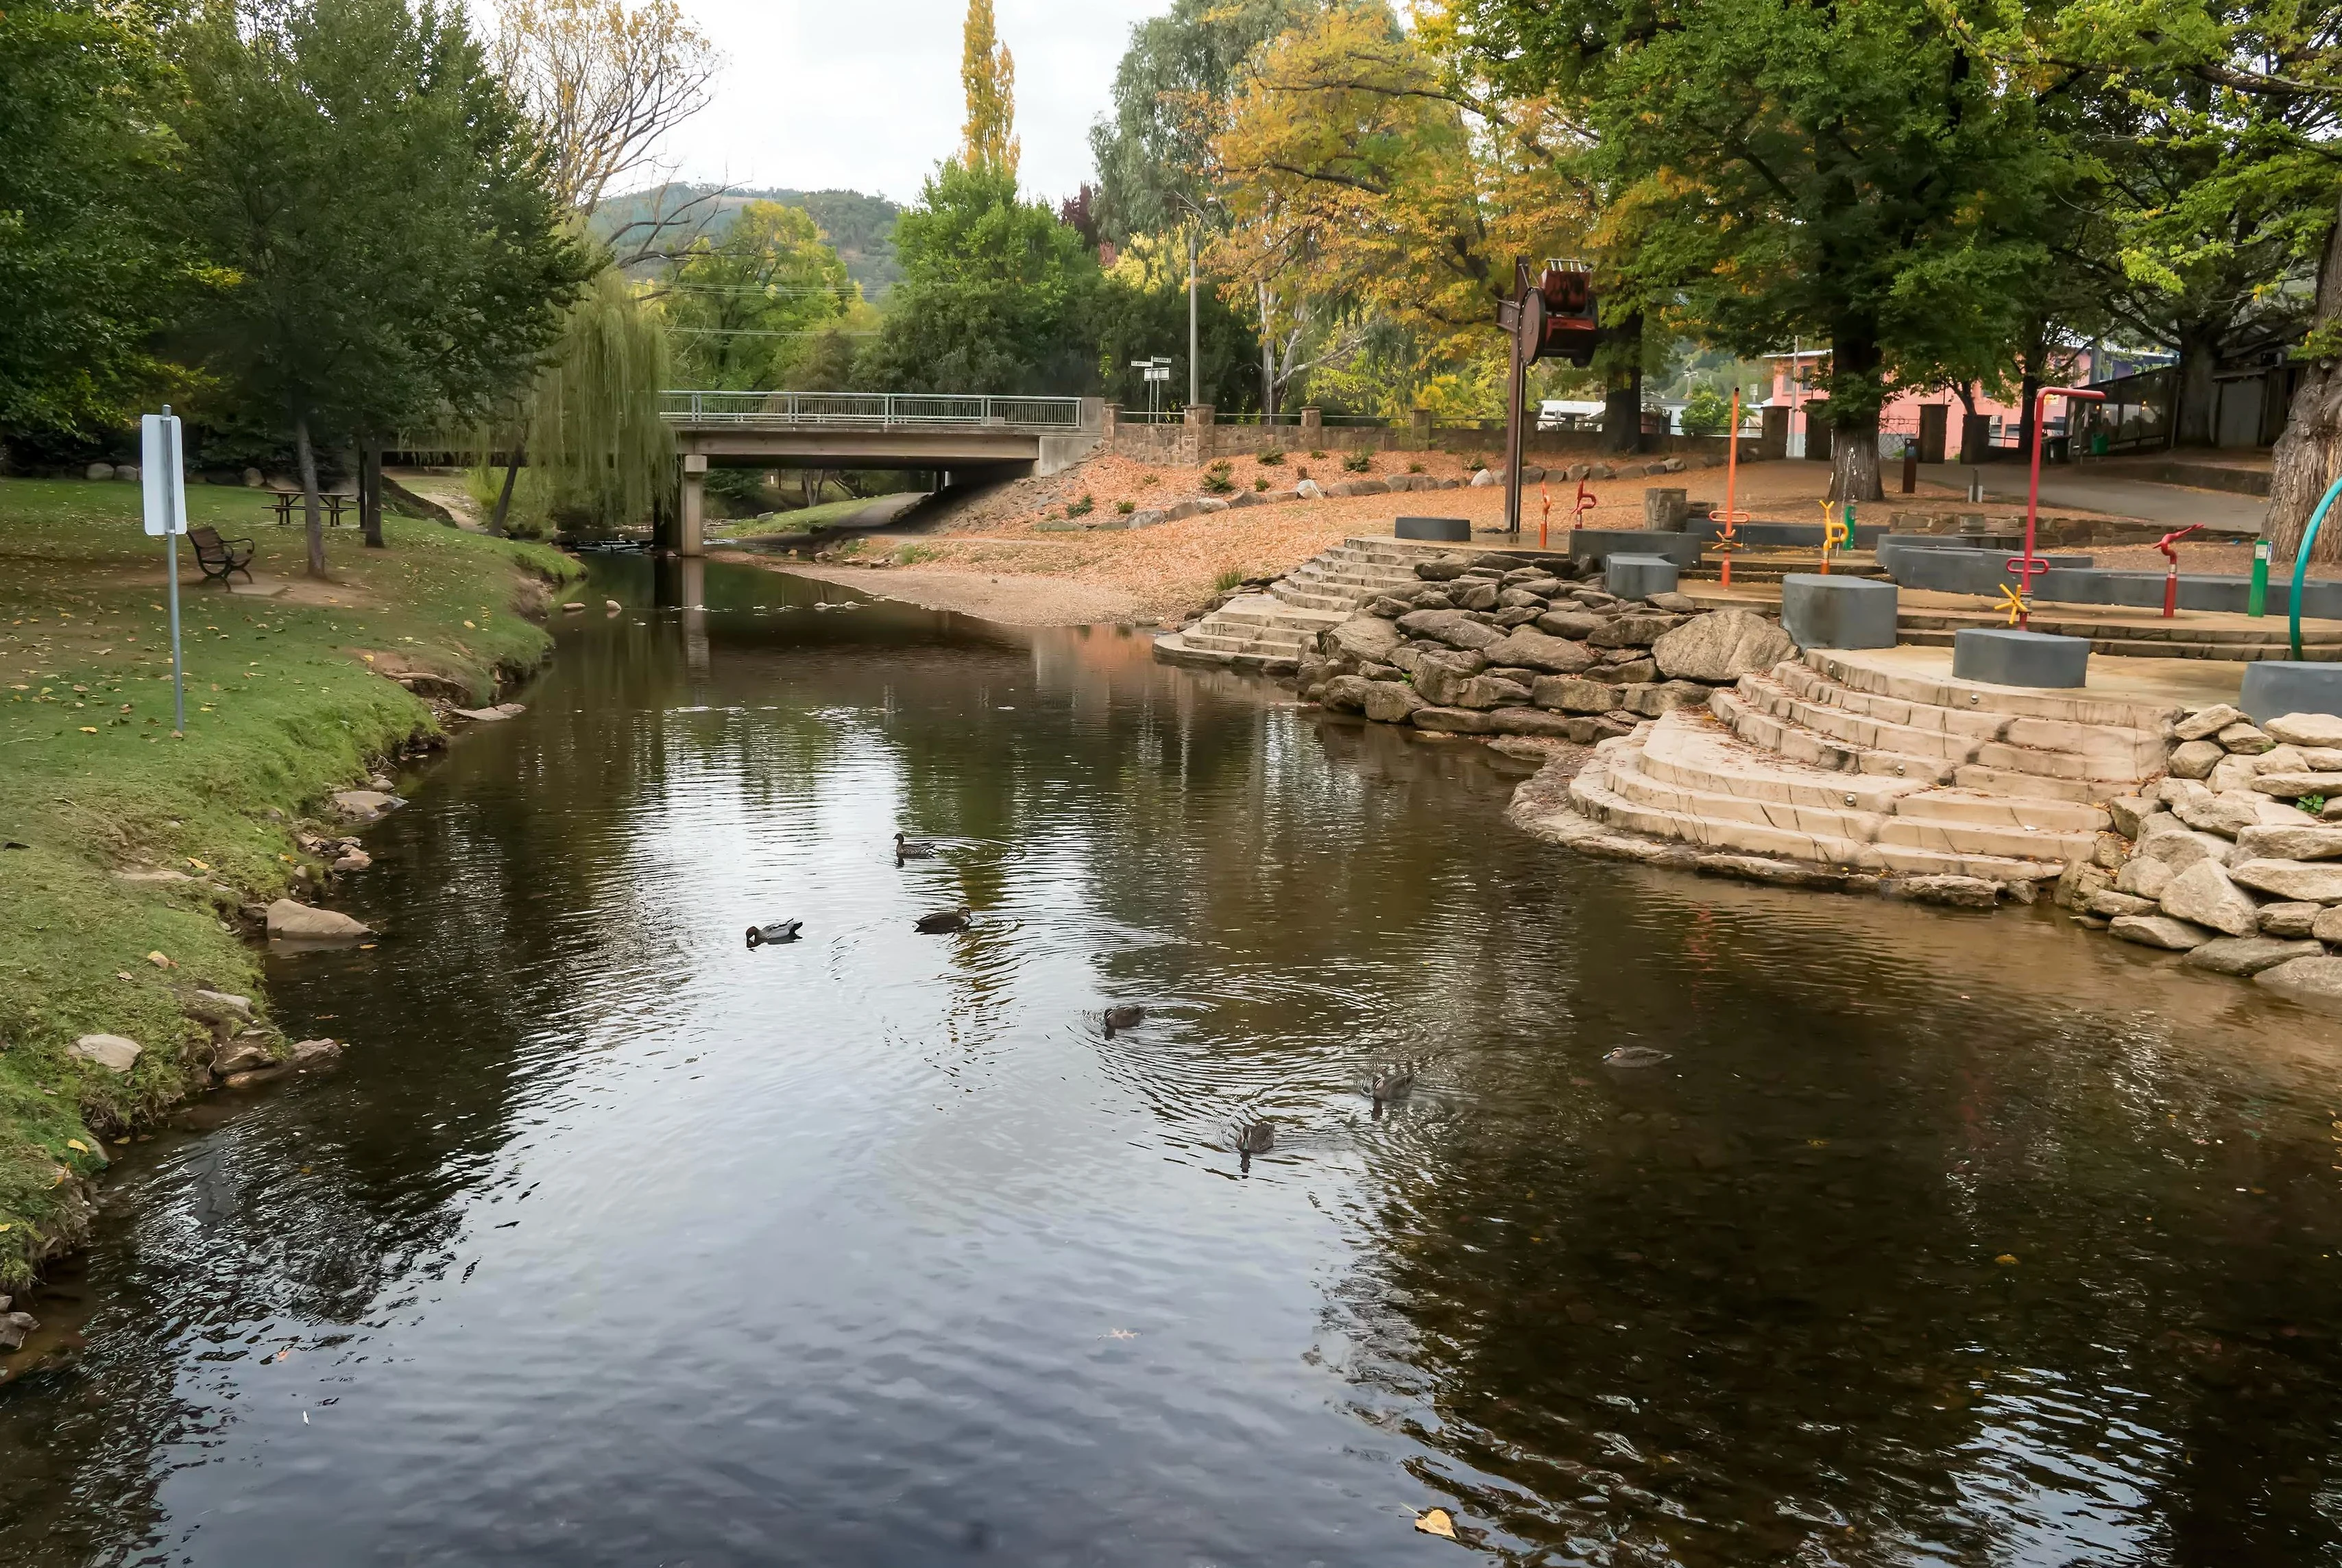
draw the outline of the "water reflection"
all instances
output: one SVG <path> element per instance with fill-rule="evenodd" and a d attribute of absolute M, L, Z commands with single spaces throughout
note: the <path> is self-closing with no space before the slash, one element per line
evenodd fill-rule
<path fill-rule="evenodd" d="M 289 1026 L 350 1038 L 347 1064 L 132 1152 L 102 1244 L 38 1311 L 89 1338 L 0 1392 L 0 1562 L 905 1563 L 999 1553 L 1032 1563 L 1429 1563 L 1460 1550 L 1412 1530 L 1414 1510 L 1441 1502 L 1506 1560 L 1526 1563 L 2297 1563 L 2335 1557 L 2334 1026 L 2058 925 L 1755 889 L 1578 860 L 1502 827 L 1502 759 L 1306 714 L 1249 683 L 1161 669 L 1135 635 L 999 628 L 739 569 L 665 579 L 627 562 L 591 586 L 628 608 L 572 625 L 526 719 L 468 735 L 381 830 L 357 910 L 390 933 L 379 950 L 286 960 L 273 977 Z M 1362 1083 L 1389 1060 L 1423 1064 L 1415 1093 L 1376 1118 Z M 1270 1117 L 1277 1144 L 1241 1178 L 1228 1128 Z M 920 936 L 910 917 L 954 903 L 978 912 L 968 933 Z M 804 941 L 748 953 L 744 926 L 792 916 Z M 1143 1004 L 1145 1024 L 1106 1035 L 1108 1004 Z M 896 867 L 898 826 L 942 852 Z M 1653 1067 L 1606 1065 L 1622 1045 L 1665 1052 Z"/>

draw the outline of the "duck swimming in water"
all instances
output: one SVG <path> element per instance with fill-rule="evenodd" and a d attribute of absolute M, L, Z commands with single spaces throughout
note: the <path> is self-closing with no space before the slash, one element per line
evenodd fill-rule
<path fill-rule="evenodd" d="M 1416 1068 L 1408 1064 L 1397 1064 L 1379 1068 L 1365 1087 L 1373 1103 L 1374 1114 L 1379 1116 L 1384 1106 L 1406 1095 L 1411 1089 L 1416 1076 Z"/>
<path fill-rule="evenodd" d="M 1266 1118 L 1238 1124 L 1232 1132 L 1234 1146 L 1240 1155 L 1240 1169 L 1248 1172 L 1252 1156 L 1271 1152 L 1275 1144 L 1274 1124 Z"/>
<path fill-rule="evenodd" d="M 752 950 L 763 945 L 798 941 L 802 922 L 792 919 L 761 926 L 751 926 L 746 933 L 746 946 Z"/>
<path fill-rule="evenodd" d="M 1110 1039 L 1117 1031 L 1134 1028 L 1145 1020 L 1145 1008 L 1132 1004 L 1122 1004 L 1106 1008 L 1103 1014 L 1104 1034 Z"/>
<path fill-rule="evenodd" d="M 944 934 L 966 930 L 972 924 L 972 913 L 965 907 L 929 913 L 917 918 L 914 925 L 917 931 L 926 934 Z"/>
<path fill-rule="evenodd" d="M 898 864 L 906 859 L 933 857 L 936 852 L 934 844 L 925 842 L 908 840 L 905 834 L 899 831 L 896 835 L 895 850 Z"/>

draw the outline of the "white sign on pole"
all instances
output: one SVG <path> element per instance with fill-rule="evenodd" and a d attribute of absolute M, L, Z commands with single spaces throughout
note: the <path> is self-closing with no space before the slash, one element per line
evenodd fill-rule
<path fill-rule="evenodd" d="M 185 534 L 186 524 L 180 420 L 175 415 L 165 414 L 142 415 L 141 474 L 144 501 L 145 531 L 148 535 Z"/>

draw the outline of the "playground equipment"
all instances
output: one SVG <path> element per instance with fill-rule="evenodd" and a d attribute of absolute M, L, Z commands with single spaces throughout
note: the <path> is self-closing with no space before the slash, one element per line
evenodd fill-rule
<path fill-rule="evenodd" d="M 1534 281 L 1525 260 L 1516 260 L 1513 296 L 1497 303 L 1497 322 L 1511 344 L 1506 474 L 1506 532 L 1517 535 L 1521 526 L 1521 468 L 1524 441 L 1524 404 L 1526 367 L 1541 359 L 1563 358 L 1582 368 L 1589 365 L 1601 336 L 1590 266 L 1580 261 L 1548 259 Z"/>
<path fill-rule="evenodd" d="M 2163 605 L 2163 618 L 2175 618 L 2177 605 L 2178 580 L 2178 560 L 2175 546 L 2177 541 L 2200 529 L 2204 524 L 2191 524 L 2166 534 L 2157 542 L 2156 548 L 2166 556 L 2168 563 Z"/>
<path fill-rule="evenodd" d="M 2036 555 L 2039 481 L 2043 444 L 2042 430 L 2048 399 L 2062 396 L 2071 402 L 2104 402 L 2106 394 L 2086 388 L 2042 387 L 2027 413 L 2031 423 L 2031 458 L 2023 555 L 2008 559 L 2007 568 L 2017 576 L 2014 625 L 2029 628 L 2029 593 L 2032 578 L 2051 568 Z"/>
<path fill-rule="evenodd" d="M 2342 495 L 2342 478 L 2337 478 L 2326 492 L 2311 516 L 2297 547 L 2289 604 L 2289 643 L 2292 659 L 2296 662 L 2303 661 L 2303 646 L 2300 624 L 2301 610 L 2307 569 L 2313 547 L 2322 523 L 2338 495 Z"/>
<path fill-rule="evenodd" d="M 2268 542 L 2264 538 L 2255 541 L 2251 580 L 2247 600 L 2247 615 L 2257 618 L 2265 615 L 2270 552 Z"/>
<path fill-rule="evenodd" d="M 1738 524 L 1751 520 L 1751 514 L 1736 508 L 1736 459 L 1740 424 L 1740 394 L 1736 384 L 1732 394 L 1727 429 L 1727 487 L 1724 509 L 1710 514 L 1718 530 L 1713 548 L 1721 558 L 1721 584 L 1727 587 L 1731 584 L 1732 554 L 1743 546 L 1736 532 Z"/>
<path fill-rule="evenodd" d="M 1848 548 L 1854 534 L 1855 506 L 1851 500 L 1844 504 L 1842 518 L 1832 516 L 1830 500 L 1819 502 L 1823 514 L 1820 573 L 1824 575 L 1829 574 L 1832 550 Z"/>

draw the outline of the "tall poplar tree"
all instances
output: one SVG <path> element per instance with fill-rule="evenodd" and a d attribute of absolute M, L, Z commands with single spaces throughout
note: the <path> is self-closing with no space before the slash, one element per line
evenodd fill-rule
<path fill-rule="evenodd" d="M 964 26 L 963 77 L 966 113 L 960 159 L 970 170 L 990 170 L 1016 179 L 1020 157 L 1020 144 L 1014 132 L 1014 62 L 1007 46 L 997 37 L 992 0 L 970 0 Z"/>

